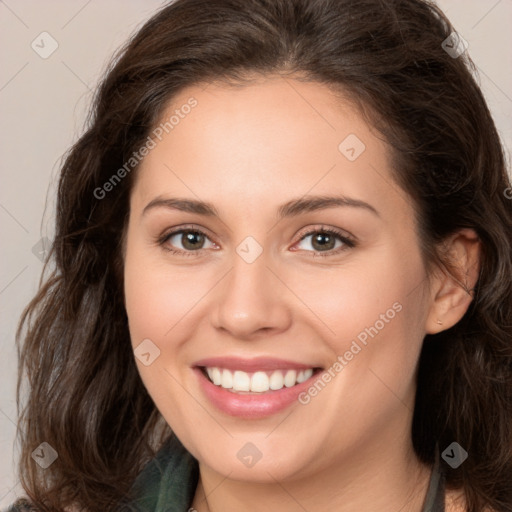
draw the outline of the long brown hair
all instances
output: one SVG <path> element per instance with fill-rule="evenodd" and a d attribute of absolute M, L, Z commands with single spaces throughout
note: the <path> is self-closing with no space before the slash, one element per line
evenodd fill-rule
<path fill-rule="evenodd" d="M 464 490 L 469 512 L 481 512 L 486 505 L 503 512 L 512 510 L 512 202 L 507 196 L 511 186 L 499 137 L 481 92 L 472 75 L 473 65 L 466 52 L 455 59 L 441 44 L 455 31 L 436 5 L 422 0 L 176 0 L 156 13 L 117 54 L 97 92 L 85 133 L 67 154 L 61 170 L 57 203 L 56 234 L 41 287 L 21 318 L 17 339 L 20 364 L 17 396 L 19 409 L 20 479 L 30 499 L 43 511 L 60 511 L 73 501 L 88 510 L 112 511 L 125 494 L 139 471 L 170 433 L 140 379 L 133 357 L 123 297 L 121 241 L 125 230 L 135 167 L 103 197 L 98 192 L 143 144 L 171 99 L 186 86 L 214 80 L 241 81 L 251 73 L 280 73 L 326 84 L 350 96 L 393 148 L 397 183 L 412 197 L 426 262 L 448 266 L 438 248 L 441 241 L 459 228 L 474 228 L 483 243 L 481 269 L 473 301 L 463 319 L 448 331 L 425 337 L 419 367 L 412 434 L 415 449 L 422 462 L 433 464 L 436 444 L 442 449 L 456 440 L 470 455 L 458 469 L 447 468 L 447 485 Z M 43 441 L 57 451 L 58 459 L 45 470 L 36 465 L 30 454 Z M 22 386 L 26 381 L 28 392 L 22 407 Z"/>

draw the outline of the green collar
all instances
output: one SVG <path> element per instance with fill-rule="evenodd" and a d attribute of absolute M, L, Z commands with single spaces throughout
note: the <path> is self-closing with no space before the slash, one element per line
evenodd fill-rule
<path fill-rule="evenodd" d="M 197 460 L 186 450 L 176 436 L 172 434 L 153 458 L 143 469 L 135 481 L 131 489 L 133 498 L 131 502 L 122 504 L 120 512 L 187 512 L 192 504 L 199 477 L 199 468 Z"/>

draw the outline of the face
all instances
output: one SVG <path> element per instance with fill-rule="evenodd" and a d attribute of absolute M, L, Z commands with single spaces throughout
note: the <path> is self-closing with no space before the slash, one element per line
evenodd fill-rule
<path fill-rule="evenodd" d="M 304 477 L 368 457 L 382 457 L 408 448 L 415 387 L 414 376 L 423 337 L 427 306 L 426 277 L 419 248 L 412 201 L 393 181 L 389 149 L 348 101 L 344 101 L 322 84 L 270 77 L 240 88 L 221 83 L 185 89 L 172 102 L 162 122 L 179 113 L 141 163 L 132 191 L 125 252 L 125 297 L 131 338 L 140 375 L 162 416 L 203 467 L 244 480 L 265 481 Z"/>

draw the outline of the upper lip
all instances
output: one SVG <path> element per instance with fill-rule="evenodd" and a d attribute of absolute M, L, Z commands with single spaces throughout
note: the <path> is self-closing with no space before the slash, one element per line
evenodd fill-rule
<path fill-rule="evenodd" d="M 193 366 L 198 367 L 215 367 L 233 370 L 240 370 L 248 372 L 255 372 L 260 370 L 265 371 L 284 369 L 298 369 L 319 368 L 319 365 L 302 363 L 294 361 L 268 357 L 244 358 L 229 356 L 224 357 L 215 357 L 202 359 L 194 363 Z"/>

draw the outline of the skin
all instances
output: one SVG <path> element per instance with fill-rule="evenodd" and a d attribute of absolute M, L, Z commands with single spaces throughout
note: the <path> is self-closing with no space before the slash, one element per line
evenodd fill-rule
<path fill-rule="evenodd" d="M 222 83 L 187 88 L 172 100 L 166 118 L 193 96 L 199 104 L 144 158 L 133 186 L 125 245 L 125 300 L 133 348 L 149 337 L 161 353 L 148 367 L 136 360 L 142 380 L 163 417 L 200 464 L 200 480 L 192 506 L 198 511 L 312 511 L 397 510 L 421 511 L 431 470 L 419 463 L 413 451 L 410 434 L 415 388 L 414 379 L 423 336 L 449 328 L 461 319 L 472 299 L 452 277 L 440 271 L 427 275 L 419 247 L 412 201 L 393 181 L 388 147 L 348 102 L 323 85 L 270 75 L 242 88 Z M 329 368 L 365 328 L 371 326 L 397 301 L 403 308 L 307 406 L 297 403 L 265 419 L 241 419 L 221 413 L 205 397 L 191 368 L 201 358 L 229 355 L 245 357 L 271 356 Z M 277 208 L 287 201 L 307 195 L 337 195 L 363 200 L 379 212 L 347 206 L 309 212 L 278 221 Z M 478 276 L 479 243 L 472 231 L 464 230 L 450 238 L 446 247 L 470 289 Z M 341 229 L 357 239 L 357 245 L 334 255 L 341 241 L 322 250 L 331 252 L 328 257 L 312 256 L 322 251 L 310 235 L 301 241 L 301 232 L 322 227 Z M 158 206 L 142 212 L 152 200 L 170 197 L 199 199 L 213 203 L 220 215 L 219 219 Z M 170 253 L 166 248 L 187 251 L 181 234 L 159 244 L 162 234 L 185 225 L 206 233 L 201 251 L 189 257 Z M 356 134 L 367 148 L 355 161 L 349 161 L 337 147 L 350 134 Z M 249 235 L 263 248 L 263 253 L 250 265 L 236 253 L 236 247 Z M 257 446 L 263 457 L 250 469 L 240 462 L 236 454 L 248 441 Z"/>

